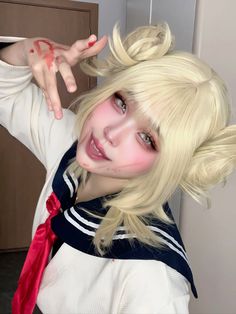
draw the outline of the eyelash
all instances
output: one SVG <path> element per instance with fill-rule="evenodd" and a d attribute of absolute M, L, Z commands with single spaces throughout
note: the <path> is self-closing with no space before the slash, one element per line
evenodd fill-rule
<path fill-rule="evenodd" d="M 141 139 L 142 140 L 144 144 L 148 146 L 154 150 L 157 150 L 156 144 L 154 138 L 147 132 L 139 132 L 138 134 Z M 115 93 L 114 96 L 114 102 L 117 107 L 121 110 L 123 114 L 126 112 L 127 108 L 127 106 L 124 99 L 123 98 L 119 93 Z M 142 134 L 149 138 L 150 143 L 145 143 L 147 142 L 143 139 Z M 122 102 L 118 104 L 116 100 L 118 99 L 119 102 Z"/>
<path fill-rule="evenodd" d="M 116 93 L 114 95 L 115 102 L 114 100 L 116 106 L 119 107 L 119 110 L 120 108 L 123 114 L 126 112 L 127 106 L 124 100 L 120 94 Z M 121 103 L 121 106 L 116 102 L 117 98 Z"/>
<path fill-rule="evenodd" d="M 156 144 L 154 139 L 149 133 L 145 132 L 139 132 L 139 135 L 142 141 L 149 146 L 154 150 L 157 150 Z M 141 134 L 144 134 L 145 137 L 149 137 L 148 138 L 150 142 L 151 143 L 147 143 L 146 140 L 144 140 Z"/>

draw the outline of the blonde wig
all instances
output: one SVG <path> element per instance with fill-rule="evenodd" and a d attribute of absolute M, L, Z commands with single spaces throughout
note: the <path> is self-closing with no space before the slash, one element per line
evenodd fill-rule
<path fill-rule="evenodd" d="M 107 214 L 102 219 L 94 240 L 95 245 L 99 252 L 103 254 L 103 248 L 108 248 L 112 243 L 112 238 L 118 226 L 122 225 L 141 242 L 159 247 L 163 246 L 161 240 L 147 226 L 149 218 L 154 216 L 167 223 L 172 223 L 165 213 L 162 206 L 172 195 L 179 186 L 199 203 L 208 198 L 208 192 L 211 187 L 224 180 L 236 167 L 236 125 L 228 126 L 230 115 L 230 108 L 225 84 L 209 66 L 192 54 L 172 50 L 172 36 L 167 24 L 162 24 L 155 26 L 139 27 L 122 41 L 117 26 L 113 31 L 113 40 L 109 42 L 111 52 L 106 60 L 89 59 L 81 64 L 83 71 L 92 76 L 106 76 L 105 82 L 76 101 L 79 102 L 76 126 L 78 137 L 85 121 L 89 115 L 97 105 L 118 91 L 125 91 L 130 99 L 136 102 L 139 114 L 144 115 L 150 119 L 153 127 L 159 130 L 160 148 L 159 157 L 149 173 L 130 180 L 120 193 L 105 202 L 104 206 L 108 208 Z M 85 184 L 87 175 L 86 171 L 80 168 L 74 161 L 69 168 L 75 170 Z"/>

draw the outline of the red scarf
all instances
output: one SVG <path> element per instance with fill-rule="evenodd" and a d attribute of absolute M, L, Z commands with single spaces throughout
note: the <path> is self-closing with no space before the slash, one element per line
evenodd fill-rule
<path fill-rule="evenodd" d="M 18 286 L 13 298 L 12 303 L 12 314 L 32 314 L 36 303 L 37 297 L 43 274 L 45 268 L 48 262 L 48 258 L 55 240 L 56 236 L 51 229 L 51 219 L 58 214 L 61 207 L 60 202 L 54 192 L 52 192 L 47 201 L 46 206 L 49 213 L 49 217 L 47 219 L 43 224 L 39 225 L 37 229 L 28 251 L 26 259 L 22 269 L 18 283 Z"/>

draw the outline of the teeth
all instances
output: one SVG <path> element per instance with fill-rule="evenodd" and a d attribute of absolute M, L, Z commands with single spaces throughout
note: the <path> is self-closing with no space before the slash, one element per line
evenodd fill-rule
<path fill-rule="evenodd" d="M 102 156 L 101 152 L 100 151 L 96 146 L 94 140 L 91 141 L 93 142 L 91 142 L 93 147 L 97 153 L 98 155 Z"/>

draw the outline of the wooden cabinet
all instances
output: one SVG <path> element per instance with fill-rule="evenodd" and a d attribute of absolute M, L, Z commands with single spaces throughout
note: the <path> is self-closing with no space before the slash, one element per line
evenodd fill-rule
<path fill-rule="evenodd" d="M 0 201 L 0 250 L 13 250 L 28 247 L 30 242 L 32 222 L 37 200 L 45 178 L 45 170 L 36 158 L 20 143 L 8 134 L 6 130 L 0 127 Z M 98 22 L 98 4 L 76 2 L 63 0 L 52 0 L 4 1 L 0 0 L 0 36 L 29 37 L 41 36 L 50 38 L 61 43 L 70 44 L 79 39 L 88 37 L 92 33 L 97 34 Z M 91 88 L 96 84 L 96 80 L 89 78 L 83 74 L 77 65 L 73 70 L 78 83 L 78 91 L 72 95 L 67 93 L 61 79 L 59 79 L 58 87 L 63 106 L 67 108 L 71 101 L 78 94 Z"/>

